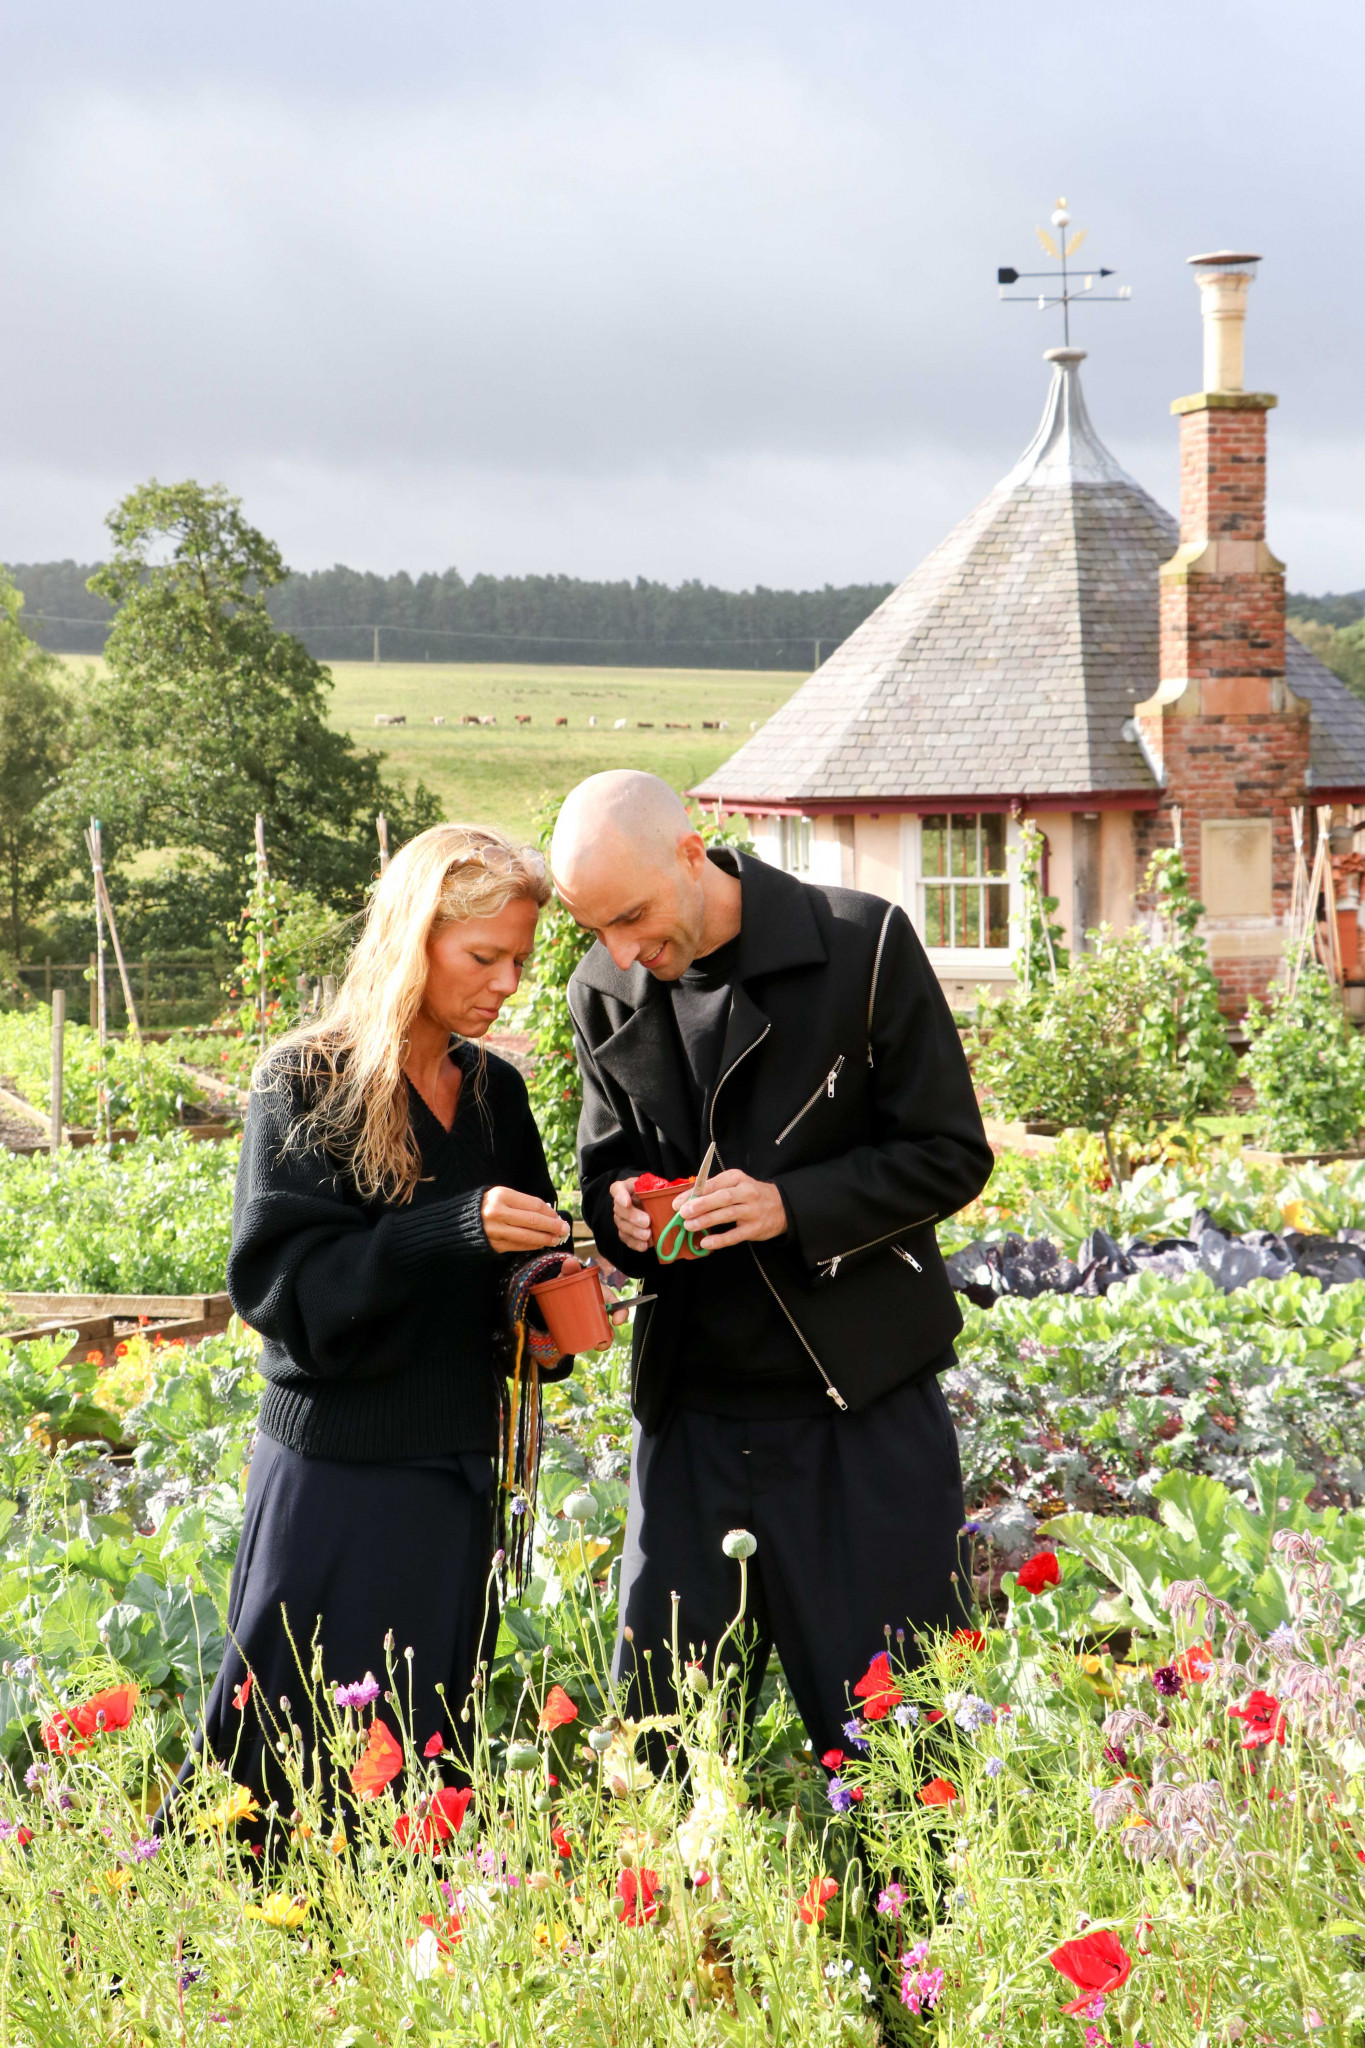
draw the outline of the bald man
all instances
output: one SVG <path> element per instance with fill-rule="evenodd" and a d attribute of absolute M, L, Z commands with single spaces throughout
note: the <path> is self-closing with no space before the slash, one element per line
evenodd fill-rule
<path fill-rule="evenodd" d="M 743 1526 L 758 1538 L 750 1574 L 751 1682 L 756 1689 L 774 1643 L 817 1754 L 845 1745 L 851 1686 L 889 1641 L 913 1658 L 918 1633 L 960 1625 L 959 1544 L 963 1504 L 956 1438 L 937 1375 L 951 1364 L 960 1318 L 933 1229 L 984 1187 L 992 1162 L 957 1030 L 905 912 L 865 893 L 812 885 L 728 848 L 706 848 L 677 795 L 656 777 L 621 771 L 589 778 L 568 796 L 555 826 L 551 862 L 561 900 L 598 941 L 572 977 L 568 992 L 585 1092 L 578 1142 L 584 1213 L 600 1249 L 657 1291 L 657 1303 L 636 1313 L 633 1340 L 634 1477 L 621 1584 L 617 1674 L 642 1683 L 666 1700 L 672 1593 L 680 1595 L 679 1643 L 714 1646 L 736 1610 L 739 1568 L 720 1549 L 727 1530 Z M 693 1176 L 713 1141 L 716 1161 L 704 1196 L 677 1205 L 703 1258 L 661 1265 L 634 1190 L 638 1175 Z"/>

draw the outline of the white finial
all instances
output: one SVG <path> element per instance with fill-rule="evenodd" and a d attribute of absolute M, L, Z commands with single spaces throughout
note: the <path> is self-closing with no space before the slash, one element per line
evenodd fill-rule
<path fill-rule="evenodd" d="M 1056 208 L 1051 216 L 1051 223 L 1057 227 L 1064 227 L 1069 224 L 1070 218 L 1065 197 L 1060 197 Z"/>

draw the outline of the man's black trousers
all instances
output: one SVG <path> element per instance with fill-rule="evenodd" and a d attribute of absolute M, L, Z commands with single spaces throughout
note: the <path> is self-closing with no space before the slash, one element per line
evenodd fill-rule
<path fill-rule="evenodd" d="M 637 1680 L 636 1711 L 667 1710 L 671 1702 L 672 1594 L 679 1595 L 678 1640 L 682 1659 L 712 1651 L 739 1608 L 740 1568 L 720 1548 L 728 1530 L 745 1528 L 758 1540 L 748 1573 L 751 1675 L 760 1680 L 773 1645 L 817 1755 L 847 1744 L 842 1725 L 857 1708 L 849 1693 L 874 1656 L 887 1649 L 915 1662 L 915 1632 L 957 1628 L 967 1619 L 960 1533 L 964 1511 L 957 1438 L 938 1378 L 930 1373 L 900 1386 L 860 1412 L 775 1420 L 742 1420 L 676 1408 L 653 1437 L 634 1432 L 632 1489 L 623 1560 L 616 1674 Z"/>

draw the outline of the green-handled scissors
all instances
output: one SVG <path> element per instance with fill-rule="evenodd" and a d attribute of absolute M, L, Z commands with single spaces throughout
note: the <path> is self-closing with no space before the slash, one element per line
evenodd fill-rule
<path fill-rule="evenodd" d="M 656 1253 L 661 1263 L 670 1264 L 676 1262 L 688 1250 L 695 1258 L 703 1258 L 710 1255 L 687 1228 L 680 1213 L 675 1210 L 661 1232 L 656 1247 Z M 711 1142 L 690 1192 L 690 1198 L 695 1199 L 704 1193 L 716 1152 L 716 1144 Z"/>

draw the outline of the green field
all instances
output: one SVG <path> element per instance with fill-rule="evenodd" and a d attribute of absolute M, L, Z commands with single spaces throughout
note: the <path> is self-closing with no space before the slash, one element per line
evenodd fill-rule
<path fill-rule="evenodd" d="M 498 825 L 517 833 L 529 833 L 541 808 L 588 774 L 610 767 L 633 767 L 655 772 L 681 790 L 701 780 L 749 737 L 750 721 L 763 721 L 788 698 L 803 676 L 785 672 L 597 668 L 508 664 L 400 664 L 334 663 L 333 721 L 358 742 L 386 753 L 393 768 L 423 781 L 441 797 L 447 816 Z M 465 713 L 496 715 L 496 727 L 461 726 Z M 406 715 L 405 728 L 375 728 L 378 713 Z M 702 719 L 728 719 L 728 732 L 702 732 Z M 690 724 L 690 730 L 667 731 L 666 720 Z M 530 725 L 517 727 L 516 714 L 530 715 Z M 612 729 L 619 717 L 629 721 L 625 730 Z M 567 717 L 568 727 L 555 727 L 556 716 Z M 444 727 L 432 727 L 434 716 L 445 717 Z"/>

